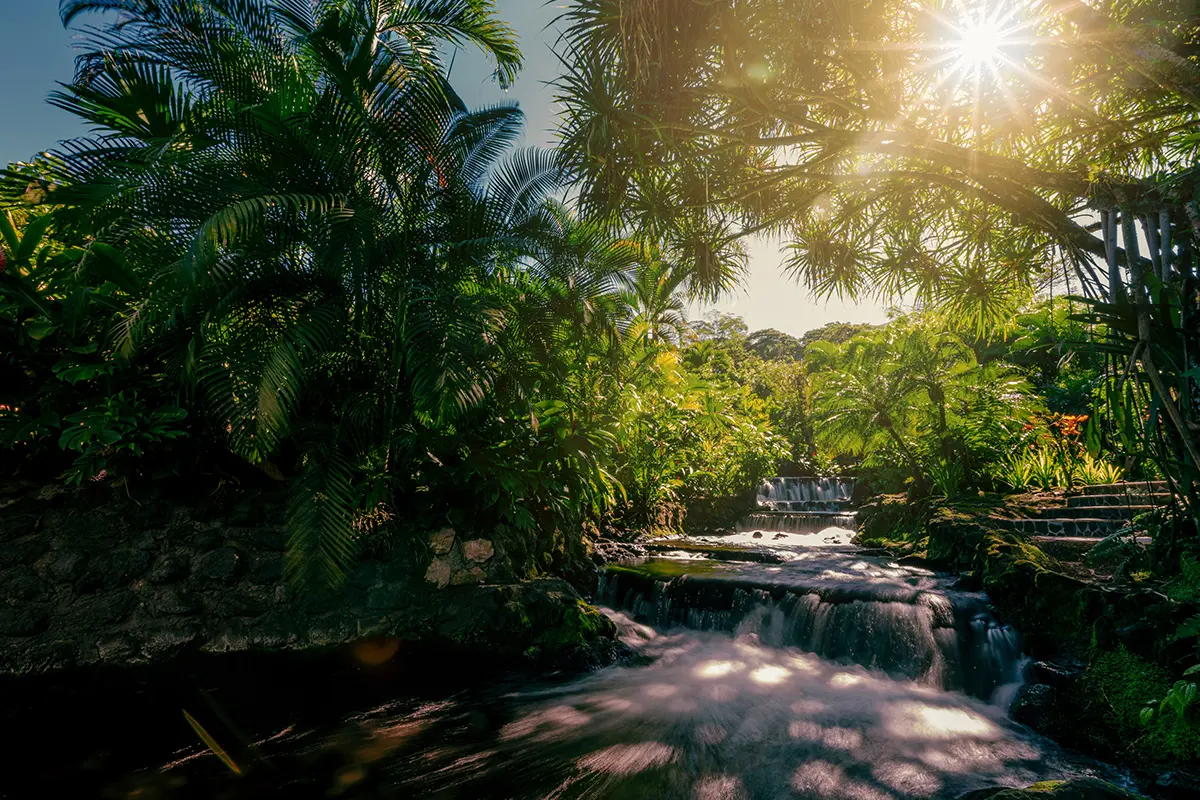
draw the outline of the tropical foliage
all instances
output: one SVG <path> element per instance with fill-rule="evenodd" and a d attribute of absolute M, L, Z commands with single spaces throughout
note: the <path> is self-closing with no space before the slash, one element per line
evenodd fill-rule
<path fill-rule="evenodd" d="M 431 525 L 449 508 L 470 510 L 479 525 L 505 524 L 547 549 L 566 531 L 615 515 L 645 520 L 654 505 L 685 497 L 749 492 L 782 452 L 763 400 L 737 383 L 687 371 L 679 355 L 686 301 L 704 285 L 661 250 L 586 221 L 560 202 L 564 178 L 553 153 L 515 149 L 523 117 L 512 105 L 469 111 L 446 82 L 445 43 L 477 46 L 491 59 L 505 84 L 521 64 L 515 39 L 489 2 L 230 2 L 70 0 L 62 5 L 65 23 L 119 8 L 87 29 L 77 78 L 51 98 L 94 132 L 4 173 L 0 313 L 5 375 L 0 420 L 12 467 L 60 469 L 71 480 L 118 480 L 129 490 L 157 475 L 227 451 L 290 489 L 291 573 L 335 583 L 377 528 Z"/>

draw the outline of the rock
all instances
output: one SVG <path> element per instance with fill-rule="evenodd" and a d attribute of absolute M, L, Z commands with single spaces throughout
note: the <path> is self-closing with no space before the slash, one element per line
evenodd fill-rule
<path fill-rule="evenodd" d="M 763 533 L 759 531 L 756 531 L 752 533 L 752 538 L 759 539 L 763 537 Z"/>
<path fill-rule="evenodd" d="M 1015 789 L 1003 787 L 995 787 L 971 791 L 959 796 L 958 800 L 1143 800 L 1138 796 L 1109 783 L 1092 778 L 1080 778 L 1066 781 L 1049 781 L 1031 786 L 1025 789 Z"/>
<path fill-rule="evenodd" d="M 244 617 L 257 616 L 266 612 L 274 606 L 274 591 L 265 587 L 248 587 L 243 584 L 221 593 L 216 605 L 216 610 L 219 615 L 226 617 Z"/>
<path fill-rule="evenodd" d="M 199 609 L 200 603 L 192 594 L 174 587 L 153 590 L 143 602 L 143 606 L 149 614 L 156 617 L 167 616 L 177 616 L 189 614 Z"/>
<path fill-rule="evenodd" d="M 777 533 L 771 538 L 774 540 L 778 540 L 786 538 L 787 534 L 783 533 Z"/>
<path fill-rule="evenodd" d="M 140 636 L 142 657 L 150 661 L 159 661 L 174 658 L 198 640 L 200 631 L 198 623 L 193 622 L 182 624 L 172 621 L 166 624 L 142 629 Z"/>
<path fill-rule="evenodd" d="M 444 555 L 448 554 L 453 546 L 456 536 L 455 531 L 451 528 L 445 528 L 438 531 L 430 536 L 430 546 L 433 552 L 437 555 Z"/>
<path fill-rule="evenodd" d="M 31 564 L 47 551 L 47 545 L 43 537 L 35 534 L 23 537 L 7 543 L 0 550 L 0 569 L 20 565 Z"/>
<path fill-rule="evenodd" d="M 451 578 L 451 585 L 459 586 L 482 583 L 486 580 L 486 574 L 480 567 L 476 566 L 468 570 L 455 570 Z"/>
<path fill-rule="evenodd" d="M 955 589 L 972 592 L 977 592 L 982 590 L 983 586 L 982 576 L 976 571 L 972 570 L 963 574 L 954 582 L 953 587 Z"/>
<path fill-rule="evenodd" d="M 1086 670 L 1086 666 L 1081 662 L 1072 660 L 1058 662 L 1044 661 L 1035 661 L 1029 668 L 1028 682 L 1035 684 L 1046 684 L 1061 690 L 1070 688 L 1078 678 L 1082 676 Z"/>
<path fill-rule="evenodd" d="M 484 539 L 476 539 L 463 542 L 463 554 L 467 561 L 477 563 L 483 563 L 491 559 L 494 554 L 494 547 L 491 541 Z"/>
<path fill-rule="evenodd" d="M 275 584 L 281 581 L 283 577 L 283 560 L 280 555 L 273 553 L 251 557 L 249 562 L 248 577 L 252 583 L 261 584 Z"/>
<path fill-rule="evenodd" d="M 444 588 L 450 583 L 452 572 L 452 568 L 449 562 L 445 559 L 435 558 L 430 565 L 425 574 L 425 580 L 436 585 L 440 589 Z"/>
<path fill-rule="evenodd" d="M 37 575 L 32 567 L 26 566 L 20 566 L 0 574 L 0 599 L 22 602 L 39 599 L 47 592 L 47 586 Z"/>
<path fill-rule="evenodd" d="M 143 551 L 130 548 L 119 548 L 90 558 L 86 563 L 84 572 L 77 585 L 80 591 L 86 592 L 102 588 L 110 588 L 126 585 L 145 570 L 150 562 L 150 555 Z"/>
<path fill-rule="evenodd" d="M 172 553 L 161 556 L 155 560 L 146 574 L 146 579 L 153 584 L 164 584 L 183 579 L 188 575 L 190 561 L 184 554 Z"/>
<path fill-rule="evenodd" d="M 376 611 L 389 611 L 403 608 L 407 603 L 409 592 L 404 586 L 386 585 L 369 591 L 367 597 L 367 608 Z M 449 578 L 448 571 L 445 579 L 448 584 Z"/>
<path fill-rule="evenodd" d="M 1155 781 L 1152 791 L 1155 797 L 1164 800 L 1193 800 L 1200 797 L 1200 774 L 1178 770 L 1161 773 Z"/>
<path fill-rule="evenodd" d="M 347 581 L 348 585 L 364 589 L 369 589 L 375 586 L 378 581 L 378 568 L 376 564 L 368 562 L 364 562 L 355 566 L 348 576 Z"/>
<path fill-rule="evenodd" d="M 24 637 L 37 634 L 46 628 L 49 616 L 47 609 L 40 606 L 23 605 L 18 607 L 0 608 L 0 635 Z"/>
<path fill-rule="evenodd" d="M 82 626 L 110 626 L 127 618 L 134 608 L 134 600 L 132 594 L 126 591 L 114 590 L 95 597 L 83 597 L 72 606 L 71 617 Z"/>
<path fill-rule="evenodd" d="M 119 635 L 99 640 L 97 644 L 99 658 L 102 662 L 126 664 L 134 660 L 137 653 L 137 648 L 132 638 L 124 635 Z"/>
<path fill-rule="evenodd" d="M 228 584 L 232 583 L 237 574 L 241 559 L 234 549 L 227 547 L 205 553 L 194 558 L 192 562 L 192 573 L 193 579 L 202 584 Z"/>
<path fill-rule="evenodd" d="M 1044 730 L 1050 717 L 1056 713 L 1060 694 L 1054 687 L 1046 684 L 1025 684 L 1019 691 L 1010 709 L 1009 714 L 1013 720 L 1037 730 Z"/>

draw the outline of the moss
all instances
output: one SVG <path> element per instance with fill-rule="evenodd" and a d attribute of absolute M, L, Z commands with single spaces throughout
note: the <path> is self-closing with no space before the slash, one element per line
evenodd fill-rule
<path fill-rule="evenodd" d="M 1082 778 L 1064 781 L 1048 781 L 1035 784 L 1023 789 L 999 788 L 978 790 L 964 794 L 962 800 L 1137 800 L 1138 796 L 1106 782 L 1091 778 Z"/>
<path fill-rule="evenodd" d="M 613 623 L 597 609 L 581 599 L 576 599 L 573 604 L 566 606 L 558 623 L 543 631 L 535 640 L 538 646 L 547 647 L 590 646 L 598 637 L 611 636 L 613 632 Z"/>
<path fill-rule="evenodd" d="M 609 565 L 605 570 L 611 574 L 623 574 L 651 580 L 669 580 L 686 575 L 710 574 L 717 571 L 719 565 L 715 561 L 699 560 L 649 559 L 642 563 L 635 564 Z"/>
<path fill-rule="evenodd" d="M 1094 743 L 1125 751 L 1134 761 L 1157 763 L 1185 763 L 1200 760 L 1200 724 L 1179 717 L 1172 713 L 1156 714 L 1149 726 L 1142 726 L 1139 716 L 1146 703 L 1161 699 L 1173 684 L 1166 670 L 1131 653 L 1123 646 L 1113 651 L 1100 654 L 1092 662 L 1080 683 L 1077 700 L 1083 705 L 1086 714 L 1101 724 L 1081 726 L 1093 738 L 1104 737 Z"/>

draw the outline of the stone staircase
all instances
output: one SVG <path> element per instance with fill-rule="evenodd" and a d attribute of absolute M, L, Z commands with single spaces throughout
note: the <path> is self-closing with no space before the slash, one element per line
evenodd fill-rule
<path fill-rule="evenodd" d="M 1100 540 L 1118 531 L 1135 516 L 1170 503 L 1170 494 L 1167 482 L 1151 482 L 1123 483 L 1086 486 L 1067 494 L 1063 506 L 1038 508 L 1031 517 L 1014 519 L 993 518 L 990 522 L 997 528 L 1011 530 L 1027 535 L 1053 555 L 1065 560 L 1080 560 Z"/>

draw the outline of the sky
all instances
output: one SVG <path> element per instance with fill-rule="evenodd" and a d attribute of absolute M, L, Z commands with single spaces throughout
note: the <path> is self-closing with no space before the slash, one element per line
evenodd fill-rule
<path fill-rule="evenodd" d="M 0 164 L 31 158 L 35 153 L 52 148 L 58 141 L 85 133 L 71 115 L 47 104 L 46 99 L 60 81 L 70 81 L 73 69 L 73 33 L 64 30 L 58 18 L 58 0 L 0 0 L 0 131 Z M 550 85 L 562 69 L 552 50 L 557 37 L 554 21 L 562 11 L 563 0 L 498 0 L 500 15 L 516 29 L 527 62 L 514 88 L 505 93 L 493 81 L 486 60 L 475 50 L 464 50 L 455 55 L 450 80 L 469 107 L 515 101 L 527 116 L 526 140 L 531 145 L 552 146 L 557 119 Z M 696 316 L 711 308 L 743 316 L 751 330 L 771 327 L 796 336 L 830 322 L 885 322 L 886 309 L 875 303 L 850 304 L 814 300 L 806 290 L 781 273 L 778 245 L 758 240 L 751 245 L 750 271 L 741 290 L 712 306 L 692 306 L 691 315 Z"/>

